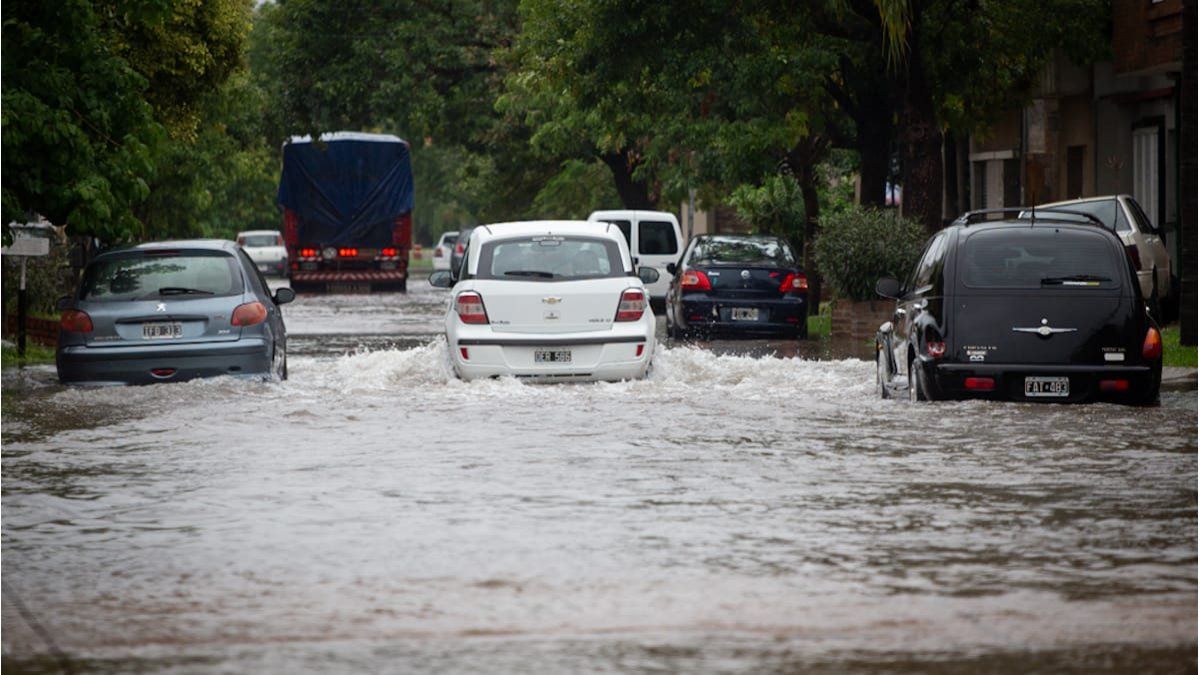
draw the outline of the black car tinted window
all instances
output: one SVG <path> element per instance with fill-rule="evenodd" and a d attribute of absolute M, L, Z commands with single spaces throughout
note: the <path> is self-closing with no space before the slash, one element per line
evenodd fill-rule
<path fill-rule="evenodd" d="M 909 283 L 909 290 L 913 292 L 924 292 L 934 285 L 943 264 L 945 255 L 946 234 L 942 233 L 935 236 L 926 249 Z"/>
<path fill-rule="evenodd" d="M 1101 233 L 1045 227 L 989 230 L 969 234 L 958 265 L 965 286 L 976 288 L 1112 288 L 1120 286 L 1122 274 L 1128 274 L 1128 270 L 1114 253 L 1113 243 Z"/>
<path fill-rule="evenodd" d="M 80 298 L 91 301 L 127 301 L 165 297 L 210 296 L 231 295 L 242 291 L 242 276 L 237 268 L 238 262 L 233 256 L 221 251 L 195 250 L 164 250 L 160 251 L 136 251 L 99 258 L 88 267 L 81 285 Z"/>
<path fill-rule="evenodd" d="M 718 265 L 722 264 L 741 265 L 761 265 L 783 267 L 794 267 L 796 259 L 790 247 L 783 241 L 772 238 L 759 238 L 728 236 L 711 236 L 697 239 L 692 249 L 689 259 L 689 265 Z"/>
<path fill-rule="evenodd" d="M 489 241 L 480 251 L 477 278 L 542 281 L 560 281 L 621 276 L 626 274 L 617 242 L 607 239 L 543 235 Z"/>
<path fill-rule="evenodd" d="M 675 229 L 672 223 L 664 221 L 640 221 L 638 235 L 639 240 L 638 249 L 640 254 L 655 255 L 675 255 L 678 251 L 678 243 L 675 236 Z"/>

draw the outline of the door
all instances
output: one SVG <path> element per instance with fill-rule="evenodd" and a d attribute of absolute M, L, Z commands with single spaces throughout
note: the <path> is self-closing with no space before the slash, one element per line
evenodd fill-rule
<path fill-rule="evenodd" d="M 657 282 L 647 285 L 647 290 L 652 297 L 665 298 L 670 282 L 666 269 L 666 265 L 678 259 L 682 241 L 682 236 L 677 223 L 664 217 L 647 217 L 636 222 L 631 252 L 637 259 L 639 267 L 649 266 L 658 270 L 660 277 Z"/>
<path fill-rule="evenodd" d="M 946 254 L 948 234 L 944 232 L 933 237 L 905 285 L 904 294 L 898 303 L 893 319 L 894 334 L 892 346 L 894 363 L 898 374 L 906 381 L 908 372 L 910 351 L 916 353 L 921 346 L 912 342 L 916 326 L 920 325 L 923 315 L 931 309 L 931 301 L 941 298 L 941 273 Z"/>

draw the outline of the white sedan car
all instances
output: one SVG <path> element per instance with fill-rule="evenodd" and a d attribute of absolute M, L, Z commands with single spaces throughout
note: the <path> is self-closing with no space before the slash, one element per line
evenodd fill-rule
<path fill-rule="evenodd" d="M 450 271 L 436 271 L 429 279 L 437 287 L 453 287 L 452 300 L 445 321 L 450 360 L 455 373 L 464 380 L 503 376 L 548 380 L 615 380 L 644 378 L 651 364 L 655 346 L 655 319 L 649 307 L 645 283 L 652 283 L 659 274 L 650 267 L 636 273 L 624 238 L 617 226 L 577 221 L 539 221 L 480 226 L 470 237 L 462 279 L 453 279 Z"/>
<path fill-rule="evenodd" d="M 283 237 L 279 232 L 272 230 L 255 230 L 238 232 L 236 241 L 245 251 L 261 272 L 265 274 L 272 274 L 282 277 L 288 276 L 288 256 Z"/>

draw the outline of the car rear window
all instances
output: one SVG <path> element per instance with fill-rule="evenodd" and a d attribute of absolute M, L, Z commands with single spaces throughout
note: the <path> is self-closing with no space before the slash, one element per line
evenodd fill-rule
<path fill-rule="evenodd" d="M 283 246 L 282 236 L 278 235 L 266 234 L 268 235 L 245 235 L 239 238 L 238 243 L 245 247 L 262 247 Z"/>
<path fill-rule="evenodd" d="M 458 234 L 444 234 L 442 238 L 442 245 L 451 246 L 457 242 L 458 238 Z"/>
<path fill-rule="evenodd" d="M 678 244 L 675 234 L 675 227 L 671 222 L 663 221 L 640 221 L 638 228 L 638 248 L 640 254 L 653 255 L 675 255 L 678 251 Z"/>
<path fill-rule="evenodd" d="M 480 251 L 477 278 L 543 281 L 558 281 L 625 276 L 618 242 L 605 239 L 548 235 L 540 235 L 488 242 Z"/>
<path fill-rule="evenodd" d="M 1120 264 L 1125 261 L 1114 254 L 1113 242 L 1101 233 L 1045 227 L 987 230 L 970 234 L 962 250 L 961 275 L 965 286 L 977 288 L 1113 288 L 1120 286 L 1122 274 L 1128 275 L 1128 269 Z"/>
<path fill-rule="evenodd" d="M 738 237 L 718 237 L 700 238 L 692 250 L 689 265 L 718 265 L 722 264 L 741 265 L 759 265 L 783 267 L 794 267 L 796 259 L 789 245 L 777 239 Z"/>
<path fill-rule="evenodd" d="M 99 258 L 86 269 L 79 298 L 91 301 L 123 301 L 153 299 L 164 297 L 205 297 L 229 295 L 242 292 L 242 283 L 235 257 L 220 251 L 158 251 L 150 253 L 136 252 Z"/>

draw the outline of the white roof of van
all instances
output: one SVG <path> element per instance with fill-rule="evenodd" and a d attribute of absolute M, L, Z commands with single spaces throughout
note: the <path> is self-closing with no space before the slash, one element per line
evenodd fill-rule
<path fill-rule="evenodd" d="M 360 132 L 340 131 L 334 132 L 322 133 L 319 137 L 322 142 L 351 141 L 359 141 L 389 143 L 408 143 L 395 135 L 385 134 L 379 134 Z M 293 143 L 312 143 L 311 135 L 304 136 L 291 136 L 288 142 Z"/>
<path fill-rule="evenodd" d="M 588 221 L 596 221 L 610 218 L 617 219 L 635 219 L 639 220 L 655 218 L 661 218 L 675 220 L 677 217 L 673 212 L 645 210 L 599 210 L 591 213 L 588 217 Z"/>

